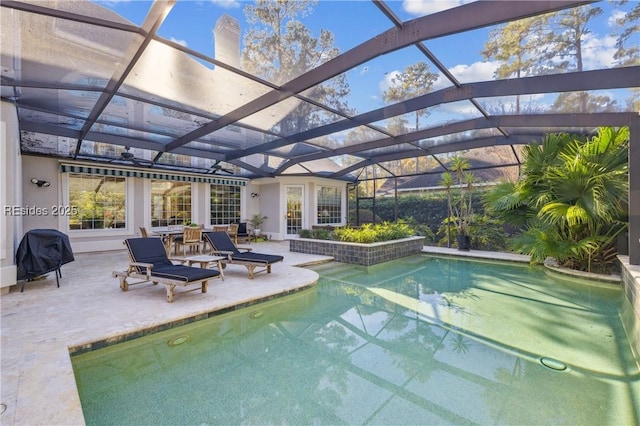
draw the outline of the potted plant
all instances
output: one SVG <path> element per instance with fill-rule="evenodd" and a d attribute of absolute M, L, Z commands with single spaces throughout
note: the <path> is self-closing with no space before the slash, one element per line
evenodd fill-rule
<path fill-rule="evenodd" d="M 441 185 L 446 189 L 448 196 L 448 201 L 449 215 L 447 222 L 449 229 L 448 235 L 450 239 L 450 224 L 454 223 L 457 233 L 456 239 L 458 250 L 470 250 L 470 237 L 468 234 L 469 224 L 472 213 L 472 192 L 475 176 L 471 173 L 466 171 L 470 166 L 467 159 L 460 157 L 452 158 L 451 171 L 444 172 L 442 176 Z M 455 184 L 460 190 L 460 195 L 456 201 L 452 196 L 452 188 Z"/>
<path fill-rule="evenodd" d="M 249 221 L 253 228 L 253 232 L 255 236 L 258 236 L 261 232 L 261 227 L 264 222 L 269 218 L 260 214 L 254 214 Z"/>

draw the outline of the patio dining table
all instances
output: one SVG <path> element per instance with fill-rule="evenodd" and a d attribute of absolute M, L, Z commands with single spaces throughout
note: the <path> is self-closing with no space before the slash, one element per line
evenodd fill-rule
<path fill-rule="evenodd" d="M 174 237 L 183 235 L 183 229 L 171 229 L 168 227 L 163 227 L 161 228 L 157 228 L 151 229 L 151 233 L 162 238 L 167 254 L 170 254 L 173 245 Z"/>
<path fill-rule="evenodd" d="M 177 229 L 173 229 L 170 227 L 160 227 L 156 228 L 152 228 L 151 233 L 162 238 L 164 243 L 167 254 L 170 254 L 174 243 L 174 239 L 179 236 L 182 236 L 184 232 L 183 228 Z M 204 228 L 202 232 L 207 232 L 213 229 Z"/>

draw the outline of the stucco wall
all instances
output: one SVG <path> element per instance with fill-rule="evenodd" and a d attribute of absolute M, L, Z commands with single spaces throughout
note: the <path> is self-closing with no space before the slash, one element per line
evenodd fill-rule
<path fill-rule="evenodd" d="M 0 100 L 0 206 L 3 210 L 0 214 L 0 290 L 2 294 L 8 292 L 9 286 L 16 284 L 16 278 L 15 253 L 22 236 L 22 216 L 13 214 L 13 208 L 22 206 L 21 160 L 19 140 L 19 129 L 16 110 L 13 104 Z"/>
<path fill-rule="evenodd" d="M 23 190 L 23 206 L 28 209 L 27 214 L 23 217 L 24 232 L 34 229 L 58 229 L 58 216 L 54 214 L 54 207 L 61 205 L 59 195 L 61 191 L 58 173 L 58 164 L 56 160 L 44 157 L 24 156 L 22 161 L 23 167 L 23 171 L 21 179 Z M 49 182 L 51 186 L 45 187 L 39 187 L 31 182 L 32 178 Z"/>
<path fill-rule="evenodd" d="M 252 181 L 253 192 L 260 194 L 254 200 L 259 200 L 258 207 L 254 203 L 251 210 L 247 215 L 249 219 L 253 213 L 259 212 L 269 217 L 263 226 L 263 232 L 273 239 L 282 240 L 286 238 L 286 199 L 285 186 L 290 185 L 299 185 L 303 186 L 304 209 L 303 214 L 303 229 L 308 229 L 317 224 L 317 189 L 321 186 L 335 187 L 342 189 L 342 221 L 335 225 L 345 225 L 347 214 L 347 195 L 346 182 L 324 178 L 297 176 L 282 176 L 274 178 L 263 178 Z"/>

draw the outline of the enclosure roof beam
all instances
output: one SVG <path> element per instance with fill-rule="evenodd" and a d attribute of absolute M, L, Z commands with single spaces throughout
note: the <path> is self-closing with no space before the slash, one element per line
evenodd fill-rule
<path fill-rule="evenodd" d="M 401 49 L 421 41 L 537 15 L 591 3 L 593 1 L 540 0 L 512 2 L 509 7 L 505 7 L 504 1 L 490 1 L 474 2 L 405 22 L 401 28 L 394 27 L 367 41 L 318 66 L 286 83 L 279 89 L 267 93 L 222 116 L 219 120 L 207 124 L 182 136 L 167 144 L 167 151 L 173 150 L 192 141 L 251 115 L 353 68 L 376 57 Z"/>
<path fill-rule="evenodd" d="M 87 136 L 95 122 L 107 107 L 144 52 L 162 23 L 173 7 L 177 0 L 155 0 L 150 9 L 141 28 L 144 31 L 145 35 L 140 45 L 131 45 L 126 53 L 122 57 L 106 87 L 90 112 L 80 132 L 74 157 L 78 155 L 83 141 Z"/>
<path fill-rule="evenodd" d="M 482 98 L 544 93 L 611 89 L 633 87 L 640 87 L 640 66 L 625 67 L 568 73 L 488 81 L 466 84 L 456 87 L 450 87 L 433 92 L 362 114 L 349 119 L 342 120 L 291 136 L 239 151 L 229 158 L 240 157 L 278 148 L 295 143 L 343 131 L 358 126 L 390 118 L 396 116 L 442 104 L 475 98 Z"/>
<path fill-rule="evenodd" d="M 429 155 L 435 155 L 454 151 L 471 149 L 490 146 L 529 144 L 535 139 L 541 139 L 546 134 L 542 131 L 540 134 L 512 135 L 506 137 L 502 135 L 457 142 L 423 149 L 416 149 L 379 155 L 370 157 L 363 160 L 329 176 L 331 178 L 339 177 L 352 172 L 361 168 L 381 162 L 392 161 Z M 452 146 L 456 146 L 452 151 Z"/>
<path fill-rule="evenodd" d="M 422 130 L 394 137 L 384 138 L 373 141 L 343 147 L 331 151 L 331 156 L 346 155 L 350 154 L 354 155 L 360 152 L 375 149 L 406 143 L 416 142 L 420 140 L 473 130 L 485 129 L 499 127 L 524 127 L 529 129 L 540 128 L 540 136 L 548 132 L 548 128 L 566 127 L 585 128 L 591 128 L 599 126 L 612 126 L 616 127 L 628 125 L 635 120 L 639 119 L 637 113 L 629 112 L 622 113 L 596 113 L 574 114 L 543 114 L 492 116 L 488 118 L 482 117 Z M 279 173 L 297 163 L 315 160 L 327 157 L 327 152 L 320 152 L 294 158 L 282 165 L 275 173 Z M 443 152 L 448 152 L 459 149 L 455 148 Z M 437 146 L 451 146 L 451 143 Z M 487 145 L 480 144 L 475 148 Z"/>

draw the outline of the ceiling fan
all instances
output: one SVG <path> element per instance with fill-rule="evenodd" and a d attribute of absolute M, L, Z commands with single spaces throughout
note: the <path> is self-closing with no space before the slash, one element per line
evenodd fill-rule
<path fill-rule="evenodd" d="M 234 171 L 230 169 L 221 166 L 218 164 L 222 161 L 217 161 L 210 167 L 210 171 L 207 173 L 213 174 L 218 173 L 216 172 L 221 171 L 230 174 L 234 174 Z"/>
<path fill-rule="evenodd" d="M 135 155 L 130 152 L 130 147 L 125 145 L 125 150 L 120 153 L 120 158 L 117 160 L 128 161 L 138 166 L 145 167 L 149 167 L 153 166 L 153 161 L 135 157 Z M 110 161 L 115 161 L 115 159 L 114 159 Z"/>

